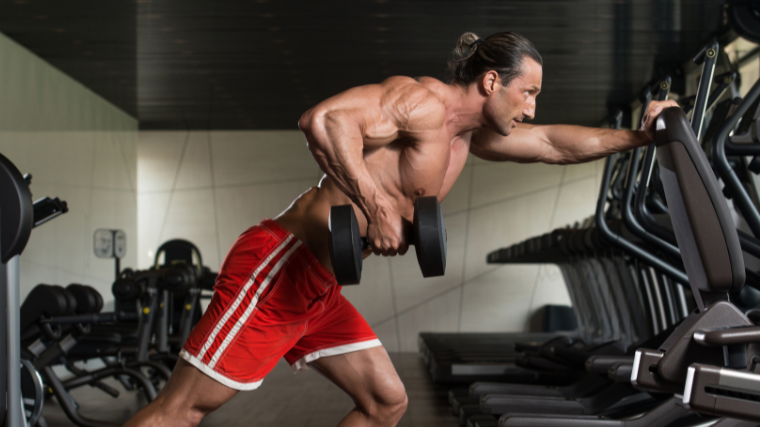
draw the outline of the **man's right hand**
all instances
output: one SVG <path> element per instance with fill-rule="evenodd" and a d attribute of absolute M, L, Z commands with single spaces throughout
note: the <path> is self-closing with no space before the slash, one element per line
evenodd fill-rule
<path fill-rule="evenodd" d="M 368 218 L 367 240 L 371 247 L 372 252 L 377 255 L 389 256 L 402 255 L 407 252 L 409 244 L 405 230 L 405 219 L 400 215 L 390 206 L 378 206 L 373 217 Z"/>

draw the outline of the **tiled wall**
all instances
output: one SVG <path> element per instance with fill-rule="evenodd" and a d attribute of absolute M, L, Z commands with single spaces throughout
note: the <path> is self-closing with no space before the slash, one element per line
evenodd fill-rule
<path fill-rule="evenodd" d="M 442 203 L 448 235 L 448 258 L 446 276 L 423 280 L 414 255 L 393 258 L 371 257 L 365 261 L 362 285 L 343 288 L 343 293 L 365 316 L 389 351 L 417 351 L 416 336 L 421 331 L 520 331 L 525 329 L 531 313 L 546 303 L 570 304 L 559 270 L 555 267 L 522 265 L 500 266 L 487 265 L 484 258 L 488 252 L 585 218 L 593 213 L 602 166 L 601 162 L 569 166 L 554 166 L 538 164 L 491 163 L 472 157 L 447 199 Z M 207 266 L 217 269 L 234 240 L 242 231 L 266 217 L 273 217 L 288 207 L 295 197 L 317 183 L 322 174 L 307 148 L 302 134 L 297 131 L 191 131 L 140 132 L 138 151 L 138 193 L 139 267 L 148 267 L 152 262 L 155 250 L 160 243 L 172 238 L 186 238 L 198 244 Z"/>
<path fill-rule="evenodd" d="M 111 286 L 115 274 L 113 261 L 95 258 L 93 251 L 93 233 L 98 228 L 120 228 L 128 235 L 128 253 L 124 263 L 135 264 L 137 251 L 136 161 L 137 141 L 137 121 L 0 33 L 0 149 L 1 153 L 15 163 L 21 172 L 33 174 L 31 189 L 35 200 L 44 196 L 58 197 L 68 202 L 70 212 L 33 230 L 28 244 L 21 257 L 21 298 L 25 297 L 32 287 L 40 283 L 66 285 L 75 282 L 95 286 L 108 302 L 112 301 Z"/>

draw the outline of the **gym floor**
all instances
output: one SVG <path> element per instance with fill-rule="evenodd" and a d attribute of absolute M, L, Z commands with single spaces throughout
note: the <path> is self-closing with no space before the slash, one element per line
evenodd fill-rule
<path fill-rule="evenodd" d="M 307 427 L 335 426 L 354 406 L 349 397 L 330 382 L 314 371 L 310 370 L 294 375 L 291 368 L 282 360 L 266 378 L 261 387 L 256 391 L 240 393 L 220 410 L 204 419 L 200 426 L 205 427 L 225 425 L 229 427 L 244 426 L 288 426 L 295 425 Z M 394 353 L 391 358 L 407 390 L 409 401 L 408 409 L 398 426 L 403 427 L 455 427 L 459 425 L 452 413 L 446 397 L 449 387 L 434 385 L 420 356 L 415 353 Z M 146 403 L 141 394 L 124 390 L 113 380 L 110 384 L 122 392 L 121 398 L 114 399 L 97 389 L 84 387 L 71 393 L 82 406 L 81 413 L 86 416 L 121 424 Z M 51 427 L 73 426 L 53 398 L 45 402 L 43 414 Z"/>

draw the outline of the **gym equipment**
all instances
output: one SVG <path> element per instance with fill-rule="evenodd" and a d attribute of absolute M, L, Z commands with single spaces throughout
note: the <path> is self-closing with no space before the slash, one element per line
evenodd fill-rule
<path fill-rule="evenodd" d="M 722 329 L 731 324 L 747 325 L 725 299 L 725 293 L 741 286 L 744 275 L 739 238 L 709 165 L 680 109 L 666 109 L 658 120 L 658 157 L 661 163 L 660 171 L 668 197 L 668 204 L 690 279 L 690 284 L 699 310 L 676 328 L 665 342 L 655 347 L 642 346 L 659 350 L 638 350 L 632 369 L 633 383 L 639 388 L 660 392 L 682 392 L 682 377 L 691 378 L 685 369 L 689 361 L 713 359 L 729 365 L 745 363 L 750 356 L 733 346 L 739 334 L 747 341 L 751 341 L 752 330 L 746 326 L 735 333 Z M 678 405 L 677 399 L 670 398 L 642 416 L 621 420 L 584 417 L 550 417 L 534 415 L 506 415 L 499 420 L 500 426 L 534 426 L 573 425 L 636 426 L 665 425 L 684 414 L 685 408 Z M 747 416 L 754 409 L 740 403 L 741 392 L 735 388 L 742 381 L 732 380 L 736 375 L 726 375 L 723 380 L 735 385 L 716 399 L 714 371 L 692 364 L 694 375 L 704 369 L 704 379 L 694 393 L 701 393 L 707 413 L 739 415 Z M 605 171 L 603 187 L 609 186 L 611 169 L 609 159 Z M 710 351 L 689 343 L 692 332 L 694 341 L 704 346 L 718 346 Z M 723 399 L 726 411 L 714 411 L 719 399 Z M 693 395 L 684 391 L 684 402 Z M 696 333 L 694 328 L 709 331 Z M 691 236 L 690 242 L 683 242 Z M 722 274 L 715 273 L 722 269 Z"/>
<path fill-rule="evenodd" d="M 68 207 L 66 202 L 56 198 L 45 197 L 38 200 L 33 203 L 33 208 L 34 226 L 35 228 L 59 216 L 68 212 Z M 29 181 L 32 176 L 28 173 Z"/>
<path fill-rule="evenodd" d="M 441 383 L 470 383 L 477 381 L 547 384 L 564 385 L 577 380 L 579 376 L 566 367 L 536 356 L 541 345 L 556 342 L 568 345 L 578 342 L 579 338 L 591 342 L 605 338 L 607 334 L 602 325 L 610 325 L 609 316 L 603 303 L 610 294 L 601 288 L 601 283 L 593 281 L 591 287 L 586 284 L 587 278 L 607 274 L 607 264 L 604 271 L 596 270 L 602 266 L 594 263 L 576 270 L 571 261 L 576 258 L 586 258 L 592 252 L 600 253 L 598 249 L 587 247 L 584 228 L 558 230 L 516 245 L 491 253 L 488 258 L 488 263 L 519 262 L 558 263 L 566 280 L 578 323 L 577 330 L 559 335 L 542 333 L 523 334 L 501 333 L 460 334 L 454 333 L 421 333 L 418 341 L 419 347 L 435 381 Z M 619 127 L 622 119 L 622 111 L 611 117 L 615 127 Z M 629 337 L 645 338 L 644 332 L 631 333 Z M 617 264 L 613 268 L 626 273 L 628 267 Z M 522 354 L 526 349 L 530 349 L 533 355 Z M 536 363 L 541 365 L 540 370 L 532 369 Z M 465 389 L 463 393 L 469 397 L 469 392 Z"/>
<path fill-rule="evenodd" d="M 677 367 L 684 370 L 683 404 L 691 409 L 714 415 L 724 415 L 759 422 L 757 397 L 760 386 L 760 377 L 757 373 L 758 350 L 756 346 L 758 327 L 757 309 L 742 313 L 730 302 L 713 296 L 709 301 L 718 300 L 702 311 L 691 327 L 680 334 L 701 358 L 683 358 Z M 721 129 L 714 150 L 719 172 L 734 196 L 740 203 L 736 203 L 743 217 L 750 218 L 748 222 L 757 220 L 757 208 L 754 203 L 742 203 L 744 197 L 749 198 L 744 187 L 735 185 L 738 179 L 726 156 L 729 151 L 733 152 L 746 147 L 728 143 L 728 135 L 736 126 L 738 121 L 755 117 L 756 102 L 760 96 L 760 81 L 755 84 L 732 116 Z M 721 310 L 726 313 L 716 319 L 715 312 L 719 315 Z M 716 353 L 724 353 L 722 358 L 715 358 Z"/>
<path fill-rule="evenodd" d="M 362 262 L 362 251 L 370 246 L 366 238 L 362 237 L 352 205 L 331 206 L 329 221 L 330 226 L 329 247 L 334 273 L 339 285 L 348 285 L 359 284 L 361 278 Z M 418 261 L 424 277 L 442 276 L 445 272 L 446 262 L 446 232 L 441 208 L 436 196 L 419 197 L 414 202 L 413 235 L 407 240 L 414 245 Z"/>
<path fill-rule="evenodd" d="M 117 357 L 126 367 L 143 369 L 156 384 L 168 377 L 178 358 L 178 354 L 201 314 L 200 298 L 202 290 L 209 290 L 213 287 L 217 274 L 202 265 L 202 258 L 197 247 L 186 240 L 176 239 L 163 243 L 157 251 L 153 268 L 138 272 L 128 268 L 123 270 L 112 286 L 116 310 L 132 313 L 140 319 L 139 325 L 123 324 L 94 325 L 95 330 L 107 340 L 110 335 L 117 334 L 122 338 L 117 342 L 112 342 L 108 347 L 99 349 L 102 353 Z"/>
<path fill-rule="evenodd" d="M 704 120 L 704 115 L 708 105 L 708 96 L 713 79 L 715 67 L 720 47 L 717 41 L 712 41 L 702 48 L 692 61 L 697 65 L 702 65 L 701 77 L 697 91 L 695 105 L 692 113 L 691 122 L 692 129 L 698 141 L 702 133 L 702 127 Z"/>
<path fill-rule="evenodd" d="M 644 311 L 651 320 L 648 327 L 660 332 L 657 339 L 661 342 L 689 311 L 685 299 L 687 292 L 662 273 L 676 272 L 675 280 L 685 284 L 678 249 L 653 235 L 636 222 L 631 205 L 636 184 L 641 150 L 635 150 L 628 163 L 624 155 L 617 158 L 629 164 L 627 174 L 623 173 L 624 168 L 608 161 L 606 168 L 610 181 L 623 182 L 622 187 L 608 183 L 601 191 L 596 220 L 603 220 L 606 225 L 575 233 L 556 231 L 490 254 L 488 262 L 550 262 L 560 264 L 566 256 L 568 248 L 581 249 L 588 245 L 593 257 L 586 261 L 575 259 L 563 271 L 580 323 L 579 336 L 594 339 L 582 333 L 588 330 L 612 328 L 611 337 L 626 338 L 619 343 L 630 342 L 630 335 L 646 334 L 647 325 L 641 323 Z M 556 388 L 510 384 L 476 383 L 471 386 L 468 394 L 450 395 L 452 406 L 458 409 L 461 425 L 498 425 L 494 414 L 510 412 L 602 414 L 606 417 L 629 416 L 654 407 L 648 414 L 650 420 L 658 414 L 675 419 L 687 412 L 682 408 L 675 410 L 671 400 L 661 402 L 631 389 L 629 380 L 633 360 L 632 353 L 620 356 L 593 356 L 593 352 L 608 353 L 615 348 L 604 349 L 607 344 L 595 347 L 553 345 L 549 342 L 526 356 L 527 362 L 516 359 L 519 365 L 547 369 L 546 360 L 569 366 L 581 364 L 591 375 L 572 385 Z M 617 281 L 606 256 L 599 256 L 600 251 L 607 251 L 604 240 L 625 249 L 632 247 L 654 259 L 660 260 L 660 273 L 645 265 L 633 278 L 646 292 L 638 295 L 629 292 L 631 285 L 618 288 L 616 283 L 625 283 L 624 269 L 617 269 Z M 595 262 L 601 262 L 595 273 L 580 275 L 583 287 L 593 289 L 594 281 L 607 277 L 606 284 L 599 289 L 601 298 L 576 298 L 571 273 L 585 261 L 587 272 L 594 271 Z M 636 194 L 636 210 L 652 217 L 647 208 L 646 185 L 639 184 Z M 619 214 L 629 229 L 632 225 L 640 227 L 633 237 L 625 233 L 632 231 L 609 221 Z M 666 78 L 659 85 L 660 99 L 664 99 L 668 84 Z M 653 165 L 653 146 L 645 158 L 645 164 Z M 659 347 L 659 342 L 651 340 L 636 346 Z M 650 182 L 650 172 L 646 168 L 641 177 L 642 182 Z M 665 204 L 655 207 L 658 211 L 668 213 Z M 610 207 L 609 215 L 600 214 L 608 203 Z M 607 384 L 597 376 L 604 374 L 609 377 Z M 638 300 L 645 304 L 642 308 L 630 303 Z M 556 425 L 564 425 L 568 418 L 562 417 Z M 601 310 L 596 320 L 587 312 L 596 313 Z M 551 242 L 561 236 L 562 245 Z M 702 97 L 707 95 L 710 87 L 704 87 Z M 647 89 L 645 103 L 652 93 Z M 612 190 L 612 198 L 606 196 L 608 189 Z M 542 425 L 543 420 L 530 425 Z M 593 416 L 594 424 L 600 419 Z M 490 412 L 481 416 L 477 412 Z"/>
<path fill-rule="evenodd" d="M 5 309 L 4 325 L 0 329 L 0 354 L 5 360 L 5 365 L 0 371 L 0 385 L 6 405 L 0 405 L 0 419 L 4 420 L 4 425 L 10 427 L 26 426 L 28 422 L 36 422 L 42 410 L 42 389 L 39 375 L 32 366 L 22 361 L 20 347 L 19 280 L 19 256 L 26 246 L 32 229 L 67 211 L 66 203 L 56 199 L 44 198 L 33 204 L 29 187 L 32 179 L 31 175 L 23 176 L 9 159 L 0 154 L 0 282 L 5 289 L 0 292 L 0 306 Z"/>
<path fill-rule="evenodd" d="M 99 337 L 99 344 L 82 347 L 80 343 L 93 344 L 88 340 L 94 323 L 133 321 L 137 320 L 136 314 L 123 312 L 101 313 L 103 300 L 96 290 L 85 285 L 71 284 L 65 289 L 59 286 L 40 284 L 32 290 L 21 307 L 22 329 L 22 351 L 25 359 L 41 372 L 47 389 L 54 395 L 67 417 L 77 425 L 87 427 L 113 426 L 113 424 L 87 418 L 79 413 L 79 406 L 68 390 L 87 385 L 95 387 L 117 398 L 120 393 L 100 380 L 106 378 L 129 379 L 130 383 L 140 386 L 149 402 L 156 397 L 156 390 L 151 380 L 140 372 L 123 365 L 106 363 L 106 367 L 91 372 L 73 365 L 77 361 L 103 357 L 112 343 Z M 62 381 L 52 367 L 62 364 L 74 377 Z M 120 343 L 120 336 L 110 337 Z"/>
<path fill-rule="evenodd" d="M 218 273 L 211 272 L 209 268 L 204 266 L 200 250 L 192 243 L 183 239 L 174 239 L 164 243 L 158 248 L 154 261 L 154 268 L 171 268 L 164 277 L 163 286 L 167 293 L 163 295 L 164 307 L 161 314 L 166 313 L 167 340 L 173 352 L 178 354 L 187 338 L 195 325 L 200 319 L 201 313 L 200 299 L 204 297 L 202 290 L 212 290 Z M 160 351 L 169 352 L 168 348 L 162 343 Z M 160 263 L 163 255 L 163 264 Z M 163 317 L 159 323 L 164 322 Z"/>
<path fill-rule="evenodd" d="M 727 0 L 725 4 L 727 16 L 732 27 L 740 36 L 754 43 L 760 43 L 760 6 L 756 1 L 750 0 Z"/>
<path fill-rule="evenodd" d="M 6 365 L 2 371 L 2 387 L 5 392 L 4 399 L 9 404 L 0 406 L 0 416 L 6 420 L 6 425 L 14 427 L 22 425 L 23 421 L 21 386 L 19 322 L 19 270 L 18 257 L 25 247 L 30 236 L 33 225 L 33 204 L 27 182 L 15 166 L 5 157 L 0 154 L 0 237 L 0 280 L 4 288 L 2 306 L 4 306 L 6 315 L 1 342 L 0 354 L 6 355 Z"/>

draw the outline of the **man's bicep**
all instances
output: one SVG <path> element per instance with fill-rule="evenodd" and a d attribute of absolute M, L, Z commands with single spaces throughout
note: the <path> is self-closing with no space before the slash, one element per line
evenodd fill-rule
<path fill-rule="evenodd" d="M 521 163 L 528 163 L 546 161 L 551 149 L 540 127 L 526 124 L 518 124 L 508 136 L 499 135 L 489 129 L 482 129 L 473 134 L 470 146 L 470 152 L 474 155 L 485 160 L 494 161 L 511 161 Z"/>

